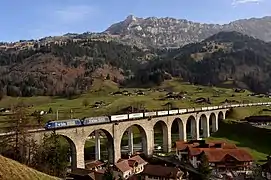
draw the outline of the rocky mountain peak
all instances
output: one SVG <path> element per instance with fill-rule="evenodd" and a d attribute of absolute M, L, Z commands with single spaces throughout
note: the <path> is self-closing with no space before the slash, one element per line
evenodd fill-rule
<path fill-rule="evenodd" d="M 127 16 L 127 18 L 125 20 L 126 23 L 130 23 L 134 21 L 137 21 L 137 17 L 133 15 L 131 15 Z"/>
<path fill-rule="evenodd" d="M 217 24 L 212 24 L 198 23 L 190 21 L 183 19 L 176 19 L 168 17 L 164 18 L 150 17 L 145 19 L 136 17 L 130 14 L 124 21 L 114 24 L 107 29 L 105 33 L 112 35 L 120 35 L 122 40 L 126 42 L 130 42 L 135 43 L 142 46 L 165 47 L 178 47 L 187 44 L 201 41 L 217 33 L 224 31 L 234 31 L 238 32 L 266 41 L 271 41 L 271 17 L 256 18 L 240 20 L 235 21 L 228 24 L 221 25 Z"/>

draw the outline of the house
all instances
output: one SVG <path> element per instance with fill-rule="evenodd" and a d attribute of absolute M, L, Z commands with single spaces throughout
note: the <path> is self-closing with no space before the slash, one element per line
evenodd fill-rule
<path fill-rule="evenodd" d="M 139 155 L 132 157 L 128 159 L 122 160 L 124 159 L 119 160 L 115 165 L 115 169 L 117 176 L 121 176 L 122 178 L 127 179 L 132 176 L 140 173 L 143 172 L 144 168 L 144 167 L 147 163 L 147 162 L 143 160 Z"/>
<path fill-rule="evenodd" d="M 207 142 L 204 140 L 200 141 L 189 141 L 191 142 L 177 141 L 176 144 L 176 154 L 181 161 L 185 161 L 190 162 L 195 168 L 199 168 L 198 167 L 201 162 L 201 158 L 204 154 L 208 159 L 209 164 L 212 169 L 218 171 L 224 171 L 228 170 L 237 171 L 245 171 L 249 169 L 252 165 L 253 159 L 251 155 L 247 151 L 243 149 L 237 148 L 235 144 L 231 144 L 223 141 L 213 141 Z"/>
<path fill-rule="evenodd" d="M 142 173 L 141 174 L 141 179 L 148 180 L 181 180 L 183 176 L 184 173 L 179 169 L 174 167 L 170 167 L 159 165 L 154 165 L 148 164 L 144 166 L 144 169 Z"/>
<path fill-rule="evenodd" d="M 68 173 L 68 177 L 73 178 L 75 180 L 95 180 L 94 173 L 93 171 L 85 169 L 77 168 L 78 169 L 74 169 L 72 172 Z"/>
<path fill-rule="evenodd" d="M 102 169 L 104 165 L 104 163 L 100 161 L 96 160 L 94 161 L 86 161 L 85 164 L 85 168 L 89 170 L 96 171 Z"/>

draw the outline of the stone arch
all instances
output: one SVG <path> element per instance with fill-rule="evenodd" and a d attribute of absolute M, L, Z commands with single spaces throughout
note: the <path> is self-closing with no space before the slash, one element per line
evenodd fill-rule
<path fill-rule="evenodd" d="M 63 138 L 68 142 L 71 152 L 71 167 L 72 169 L 76 169 L 78 166 L 82 166 L 80 165 L 79 164 L 83 163 L 81 162 L 77 162 L 81 160 L 79 160 L 77 154 L 78 156 L 78 148 L 73 139 L 66 135 L 57 133 L 57 135 Z"/>
<path fill-rule="evenodd" d="M 218 121 L 224 120 L 224 114 L 221 110 L 218 114 Z"/>
<path fill-rule="evenodd" d="M 169 132 L 168 131 L 168 127 L 166 123 L 164 121 L 160 120 L 156 122 L 153 126 L 153 130 L 154 130 L 153 132 L 155 133 L 155 126 L 160 125 L 161 125 L 162 133 L 162 148 L 163 152 L 168 152 L 169 148 L 172 148 L 167 146 L 169 146 L 168 137 Z M 154 143 L 155 143 L 157 139 L 156 140 L 156 136 L 158 138 L 160 138 L 160 137 L 154 134 Z"/>
<path fill-rule="evenodd" d="M 199 119 L 199 125 L 198 129 L 199 127 L 199 132 L 200 138 L 204 138 L 209 137 L 209 124 L 207 116 L 204 114 L 202 114 Z"/>
<path fill-rule="evenodd" d="M 223 118 L 228 118 L 230 116 L 231 110 L 227 110 L 225 113 L 225 117 Z"/>
<path fill-rule="evenodd" d="M 217 119 L 215 113 L 211 113 L 209 119 L 209 125 L 210 133 L 216 132 L 217 130 L 217 125 L 218 127 L 217 123 Z"/>
<path fill-rule="evenodd" d="M 96 129 L 90 132 L 86 138 L 84 142 L 84 146 L 86 143 L 88 138 L 92 135 L 95 141 L 95 160 L 101 160 L 101 137 L 102 135 L 102 139 L 104 134 L 107 139 L 107 143 L 106 143 L 104 152 L 106 152 L 105 157 L 106 155 L 106 159 L 103 160 L 107 160 L 111 163 L 115 162 L 114 161 L 114 153 L 113 148 L 114 150 L 114 144 L 113 137 L 110 132 L 106 130 L 101 128 L 102 129 Z"/>
<path fill-rule="evenodd" d="M 184 128 L 185 126 L 183 121 L 181 121 L 183 120 L 179 118 L 175 118 L 172 123 L 170 128 L 171 134 L 172 142 L 175 142 L 177 140 L 181 140 L 185 141 L 186 139 L 186 132 Z M 172 132 L 176 131 L 177 129 L 177 137 L 174 136 L 176 135 Z"/>
<path fill-rule="evenodd" d="M 197 123 L 196 118 L 192 115 L 188 117 L 186 125 L 186 132 L 187 140 L 196 139 L 197 139 Z"/>
<path fill-rule="evenodd" d="M 129 127 L 124 128 L 123 132 L 121 134 L 120 138 L 120 142 L 118 146 L 119 146 L 119 150 L 121 151 L 121 141 L 123 137 L 125 132 L 129 131 L 129 128 L 132 128 L 133 126 L 137 127 L 140 133 L 142 139 L 141 144 L 142 142 L 142 149 L 144 154 L 147 155 L 148 155 L 148 146 L 147 133 L 145 129 L 141 125 L 137 124 L 132 124 L 128 126 Z M 121 155 L 121 152 L 120 153 Z"/>

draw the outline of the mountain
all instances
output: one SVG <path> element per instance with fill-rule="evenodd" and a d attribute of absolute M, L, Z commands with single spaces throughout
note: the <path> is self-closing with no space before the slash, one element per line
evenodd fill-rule
<path fill-rule="evenodd" d="M 160 83 L 170 75 L 175 77 L 179 77 L 192 83 L 206 85 L 213 85 L 218 86 L 231 81 L 233 86 L 243 88 L 249 89 L 255 92 L 265 93 L 271 90 L 271 75 L 270 71 L 271 67 L 271 44 L 237 32 L 220 32 L 198 43 L 192 43 L 178 49 L 164 50 L 161 51 L 157 59 L 149 62 L 147 66 L 140 68 L 136 74 L 136 80 L 143 84 L 152 83 Z"/>
<path fill-rule="evenodd" d="M 235 21 L 228 24 L 221 25 L 217 24 L 203 24 L 190 21 L 183 19 L 166 18 L 162 18 L 150 17 L 145 19 L 137 17 L 130 15 L 124 21 L 114 24 L 107 29 L 104 34 L 112 35 L 116 36 L 124 42 L 135 44 L 145 47 L 147 46 L 158 47 L 177 47 L 185 45 L 190 43 L 199 42 L 219 32 L 224 31 L 234 31 L 249 35 L 258 39 L 265 41 L 271 41 L 271 17 L 255 18 L 240 20 Z"/>
<path fill-rule="evenodd" d="M 197 84 L 218 86 L 224 83 L 232 82 L 232 86 L 249 89 L 256 92 L 266 92 L 271 91 L 271 44 L 239 32 L 231 31 L 226 32 L 220 32 L 211 36 L 200 42 L 192 43 L 179 48 L 171 48 L 157 49 L 153 48 L 145 49 L 111 40 L 87 33 L 83 34 L 81 38 L 71 38 L 68 36 L 79 36 L 75 34 L 68 34 L 64 38 L 58 37 L 48 37 L 39 42 L 31 41 L 23 41 L 8 47 L 4 44 L 5 48 L 0 49 L 0 99 L 3 95 L 16 96 L 55 95 L 70 97 L 92 89 L 93 83 L 95 79 L 106 79 L 111 80 L 121 85 L 128 85 L 135 84 L 139 86 L 144 85 L 152 86 L 172 77 L 179 77 L 186 81 Z M 135 20 L 131 17 L 131 21 Z"/>

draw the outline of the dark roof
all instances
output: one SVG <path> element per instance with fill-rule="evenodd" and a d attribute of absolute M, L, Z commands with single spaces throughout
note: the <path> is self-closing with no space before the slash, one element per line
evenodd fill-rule
<path fill-rule="evenodd" d="M 82 176 L 89 176 L 93 171 L 85 169 L 79 168 L 74 169 L 71 173 L 68 173 L 72 175 L 76 175 L 79 176 L 77 175 Z"/>
<path fill-rule="evenodd" d="M 168 167 L 160 165 L 152 165 L 148 164 L 144 166 L 144 170 L 143 170 L 142 174 L 151 176 L 160 177 L 175 179 L 178 177 L 181 177 L 183 174 L 183 172 L 178 169 L 174 167 Z"/>

